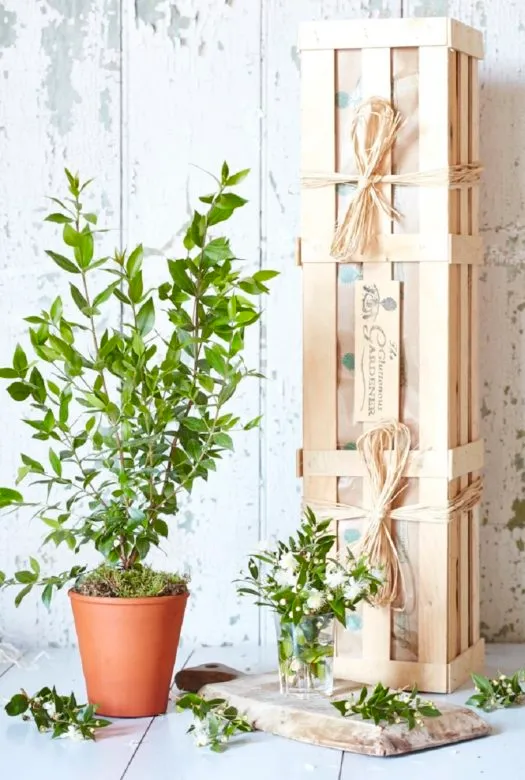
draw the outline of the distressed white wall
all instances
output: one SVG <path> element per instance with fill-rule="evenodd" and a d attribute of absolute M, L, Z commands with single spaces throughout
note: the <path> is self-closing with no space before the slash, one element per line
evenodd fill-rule
<path fill-rule="evenodd" d="M 252 334 L 247 357 L 267 373 L 268 382 L 250 387 L 238 402 L 239 411 L 251 415 L 265 413 L 263 430 L 238 437 L 236 451 L 215 477 L 192 496 L 160 562 L 166 566 L 191 565 L 194 592 L 185 629 L 185 641 L 211 644 L 264 640 L 267 624 L 248 603 L 238 603 L 231 583 L 246 553 L 260 537 L 291 529 L 298 518 L 299 486 L 295 478 L 295 451 L 300 442 L 300 273 L 293 264 L 294 238 L 297 232 L 299 149 L 299 60 L 295 44 L 300 20 L 367 16 L 452 15 L 485 30 L 487 54 L 482 73 L 482 154 L 487 166 L 482 204 L 482 223 L 488 250 L 483 279 L 482 340 L 483 430 L 487 443 L 487 484 L 482 533 L 483 623 L 485 637 L 525 641 L 525 427 L 523 362 L 525 357 L 525 219 L 522 214 L 525 194 L 525 130 L 525 9 L 519 0 L 220 0 L 0 0 L 0 363 L 5 363 L 23 332 L 21 318 L 55 296 L 58 277 L 42 255 L 53 231 L 41 224 L 45 196 L 59 191 L 64 163 L 97 180 L 95 200 L 112 229 L 107 246 L 143 241 L 154 263 L 157 250 L 169 248 L 186 219 L 191 201 L 209 184 L 190 163 L 215 171 L 225 157 L 233 168 L 251 167 L 253 172 L 243 192 L 251 203 L 231 228 L 232 243 L 253 268 L 263 264 L 282 272 L 269 299 L 259 333 Z M 18 642 L 67 644 L 74 641 L 67 597 L 58 598 L 50 614 L 34 599 L 15 611 L 9 594 L 0 594 L 0 634 Z M 11 484 L 20 452 L 36 446 L 16 418 L 19 409 L 3 394 L 0 403 L 0 484 Z M 0 568 L 10 568 L 37 548 L 42 528 L 9 517 L 0 519 Z M 48 567 L 69 564 L 67 553 L 46 552 Z"/>

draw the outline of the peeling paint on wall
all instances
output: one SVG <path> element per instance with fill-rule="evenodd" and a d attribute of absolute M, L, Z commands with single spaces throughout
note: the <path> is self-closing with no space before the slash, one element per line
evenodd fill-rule
<path fill-rule="evenodd" d="M 155 30 L 159 22 L 163 21 L 165 18 L 164 10 L 160 10 L 165 4 L 164 0 L 134 0 L 134 13 L 135 21 L 138 25 L 139 22 L 150 26 Z"/>
<path fill-rule="evenodd" d="M 521 499 L 515 498 L 512 504 L 513 515 L 507 524 L 507 528 L 512 531 L 518 528 L 521 529 L 525 528 L 525 499 Z"/>
<path fill-rule="evenodd" d="M 189 29 L 193 22 L 198 20 L 198 11 L 194 18 L 183 15 L 182 14 L 174 3 L 170 8 L 170 20 L 168 28 L 168 36 L 174 45 L 178 43 L 185 46 L 187 41 L 185 32 Z M 203 44 L 201 41 L 201 47 Z"/>
<path fill-rule="evenodd" d="M 5 6 L 0 3 L 0 57 L 1 55 L 1 50 L 12 46 L 15 44 L 17 37 L 16 28 L 17 20 L 17 16 L 15 12 L 7 10 Z"/>
<path fill-rule="evenodd" d="M 66 134 L 73 127 L 73 111 L 75 106 L 81 102 L 81 97 L 73 82 L 73 77 L 75 61 L 82 58 L 84 41 L 88 28 L 88 17 L 95 0 L 76 0 L 74 6 L 67 0 L 49 0 L 49 7 L 57 13 L 51 13 L 42 30 L 41 40 L 42 50 L 47 56 L 49 62 L 43 83 L 51 116 L 51 121 L 61 135 Z"/>
<path fill-rule="evenodd" d="M 447 16 L 448 12 L 448 0 L 416 0 L 411 5 L 410 14 L 417 17 Z"/>
<path fill-rule="evenodd" d="M 485 28 L 487 25 L 487 17 L 485 5 L 485 0 L 476 0 L 474 9 L 477 19 L 477 23 L 481 28 Z"/>
<path fill-rule="evenodd" d="M 99 119 L 101 123 L 106 130 L 111 131 L 112 127 L 112 97 L 110 89 L 106 87 L 100 94 L 100 102 Z"/>

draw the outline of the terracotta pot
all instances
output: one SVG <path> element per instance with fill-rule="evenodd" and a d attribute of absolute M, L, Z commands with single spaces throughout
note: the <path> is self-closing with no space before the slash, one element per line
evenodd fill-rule
<path fill-rule="evenodd" d="M 165 713 L 188 594 L 145 598 L 110 598 L 85 596 L 69 590 L 89 703 L 97 705 L 98 714 L 113 717 L 146 717 Z"/>

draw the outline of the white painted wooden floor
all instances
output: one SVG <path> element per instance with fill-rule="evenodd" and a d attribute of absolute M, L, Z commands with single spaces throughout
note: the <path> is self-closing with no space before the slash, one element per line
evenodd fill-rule
<path fill-rule="evenodd" d="M 0 778 L 52 780 L 214 780 L 355 780 L 386 777 L 390 780 L 470 780 L 477 777 L 490 780 L 512 773 L 522 778 L 523 750 L 525 727 L 525 706 L 485 716 L 494 728 L 494 734 L 484 739 L 399 758 L 381 759 L 355 755 L 294 742 L 261 733 L 249 734 L 235 739 L 224 754 L 213 754 L 206 749 L 194 747 L 192 739 L 186 732 L 190 716 L 171 711 L 162 717 L 116 722 L 102 732 L 96 743 L 83 743 L 50 739 L 47 735 L 38 733 L 33 725 L 6 716 L 2 706 L 0 713 Z M 0 701 L 7 699 L 22 686 L 30 693 L 47 684 L 55 684 L 61 693 L 72 689 L 84 696 L 83 681 L 77 654 L 74 650 L 49 650 L 32 664 L 35 654 L 25 658 L 21 666 L 0 666 Z M 180 650 L 179 665 L 219 661 L 245 671 L 264 672 L 274 667 L 273 650 L 244 646 Z M 494 645 L 487 648 L 487 668 L 492 676 L 498 671 L 511 672 L 525 665 L 525 645 Z M 462 704 L 468 697 L 470 688 L 466 687 L 447 698 L 451 702 Z"/>

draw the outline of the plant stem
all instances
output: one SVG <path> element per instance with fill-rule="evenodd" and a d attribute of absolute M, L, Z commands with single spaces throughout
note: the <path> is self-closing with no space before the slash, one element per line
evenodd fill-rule
<path fill-rule="evenodd" d="M 122 472 L 125 472 L 124 452 L 121 438 L 118 429 L 118 421 L 114 421 L 115 431 L 115 440 L 117 447 L 118 455 Z M 99 360 L 99 344 L 93 314 L 89 313 L 90 326 L 95 352 L 95 359 Z M 125 539 L 121 535 L 120 540 L 120 554 L 121 562 L 124 568 L 129 568 L 129 558 L 127 558 L 125 548 Z M 85 271 L 81 270 L 85 298 L 87 302 L 88 308 L 91 308 L 91 304 Z M 110 398 L 104 370 L 100 368 L 98 372 L 101 378 L 104 390 L 109 403 Z M 129 500 L 124 496 L 124 503 L 129 509 Z M 78 220 L 77 222 L 77 232 L 78 230 Z"/>

